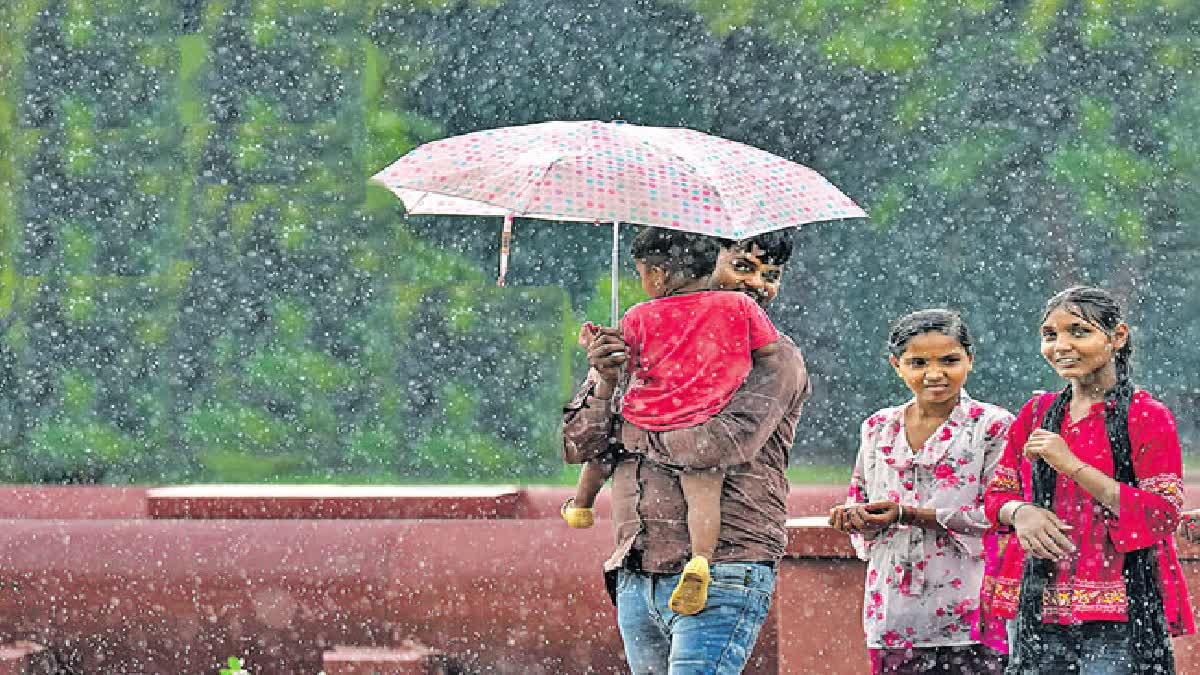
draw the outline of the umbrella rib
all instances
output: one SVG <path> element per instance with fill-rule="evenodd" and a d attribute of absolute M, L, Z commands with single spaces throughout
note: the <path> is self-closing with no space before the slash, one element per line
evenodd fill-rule
<path fill-rule="evenodd" d="M 713 177 L 704 174 L 691 161 L 674 151 L 668 146 L 663 146 L 647 143 L 647 145 L 657 151 L 669 156 L 675 160 L 680 164 L 688 167 L 693 170 L 696 174 L 710 181 L 709 186 L 720 204 L 721 200 L 720 190 L 716 184 L 711 182 Z M 617 124 L 610 125 L 616 130 L 620 130 L 625 131 L 621 128 L 629 125 Z M 732 219 L 725 215 L 725 211 L 723 208 L 722 212 L 724 221 L 732 222 Z M 633 136 L 634 140 L 641 141 L 644 139 Z"/>
<path fill-rule="evenodd" d="M 448 191 L 429 188 L 394 188 L 386 183 L 383 179 L 379 179 L 373 176 L 370 180 L 380 184 L 394 192 L 400 189 L 421 193 L 421 195 L 413 205 L 414 209 L 430 195 L 434 195 L 484 204 L 508 211 L 517 216 L 526 216 L 527 203 L 518 208 L 514 208 L 508 205 L 473 196 L 468 197 Z M 558 164 L 562 161 L 563 157 L 558 157 L 547 165 L 536 178 L 530 177 L 518 193 L 519 195 L 524 194 L 524 199 L 528 202 L 532 195 L 529 190 L 530 184 L 542 180 Z"/>
<path fill-rule="evenodd" d="M 491 206 L 504 210 L 513 210 L 508 206 L 484 199 L 479 199 L 472 197 L 466 197 L 446 191 L 440 191 L 435 189 L 415 188 L 396 188 L 416 192 L 423 193 L 419 200 L 414 205 L 414 207 L 426 198 L 427 195 L 438 195 L 444 197 L 458 199 L 468 202 L 474 202 Z M 383 185 L 391 191 L 395 192 L 395 190 L 385 184 Z M 523 215 L 521 214 L 514 211 L 514 215 Z M 421 215 L 434 215 L 432 214 L 418 214 Z"/>
<path fill-rule="evenodd" d="M 562 157 L 560 156 L 549 162 L 536 178 L 530 177 L 522 188 L 519 193 L 526 203 L 520 204 L 521 208 L 513 211 L 515 215 L 523 215 L 527 212 L 528 206 L 528 202 L 532 197 L 532 192 L 529 185 L 542 181 L 556 165 L 562 161 Z"/>
<path fill-rule="evenodd" d="M 529 206 L 528 201 L 532 199 L 533 193 L 529 188 L 531 184 L 544 180 L 557 165 L 563 161 L 565 153 L 558 155 L 554 160 L 547 163 L 545 167 L 536 179 L 530 178 L 526 183 L 518 194 L 523 196 L 525 202 L 520 210 L 515 212 L 516 215 L 526 215 Z M 588 143 L 585 137 L 583 144 L 583 149 L 586 149 Z"/>

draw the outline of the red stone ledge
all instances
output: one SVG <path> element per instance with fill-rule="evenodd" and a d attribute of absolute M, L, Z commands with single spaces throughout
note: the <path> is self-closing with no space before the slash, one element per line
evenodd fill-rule
<path fill-rule="evenodd" d="M 848 536 L 828 526 L 827 515 L 790 518 L 787 523 L 788 541 L 785 555 L 789 558 L 828 559 L 848 559 L 857 558 Z M 1178 555 L 1181 561 L 1200 561 L 1200 543 L 1190 541 L 1182 536 L 1176 536 L 1176 542 Z M 1200 510 L 1186 513 L 1184 518 L 1195 518 L 1200 522 Z"/>
<path fill-rule="evenodd" d="M 856 558 L 856 554 L 847 535 L 833 528 L 828 525 L 828 515 L 792 518 L 787 521 L 788 544 L 784 554 L 789 558 L 834 559 Z"/>
<path fill-rule="evenodd" d="M 599 566 L 611 550 L 611 533 L 607 526 L 578 531 L 552 520 L 142 520 L 2 520 L 0 528 L 0 643 L 26 638 L 69 651 L 83 673 L 112 673 L 114 664 L 130 665 L 129 673 L 211 673 L 231 655 L 241 656 L 255 675 L 317 673 L 324 653 L 334 645 L 392 647 L 413 640 L 444 653 L 467 672 L 526 673 L 572 673 L 583 662 L 597 675 L 625 671 L 613 608 L 604 592 Z"/>
<path fill-rule="evenodd" d="M 148 517 L 158 519 L 510 519 L 517 517 L 523 494 L 519 488 L 504 486 L 404 486 L 264 485 L 194 485 L 150 489 L 145 497 Z"/>
<path fill-rule="evenodd" d="M 523 512 L 548 509 L 544 518 L 355 519 L 0 519 L 0 644 L 25 638 L 78 658 L 81 673 L 113 672 L 114 664 L 130 665 L 130 672 L 211 673 L 232 654 L 243 656 L 255 675 L 317 672 L 332 644 L 391 650 L 413 640 L 445 654 L 468 672 L 525 673 L 574 673 L 582 663 L 594 675 L 626 672 L 613 610 L 600 583 L 600 564 L 612 550 L 612 528 L 605 522 L 590 530 L 571 530 L 550 510 L 567 488 L 521 490 Z M 811 673 L 850 674 L 868 671 L 860 617 L 865 564 L 855 559 L 847 537 L 825 525 L 825 515 L 790 520 L 787 556 L 780 565 L 776 597 L 747 674 Z M 1200 549 L 1180 539 L 1183 570 L 1193 587 L 1200 587 Z M 1188 638 L 1175 643 L 1180 672 L 1200 672 L 1200 652 Z"/>
<path fill-rule="evenodd" d="M 0 519 L 130 519 L 145 518 L 151 513 L 147 498 L 150 491 L 175 490 L 206 486 L 66 486 L 44 485 L 0 485 Z M 558 519 L 561 502 L 574 494 L 574 488 L 561 486 L 529 486 L 517 488 L 502 488 L 503 491 L 516 490 L 518 494 L 513 507 L 507 497 L 497 507 L 497 517 L 511 517 L 523 519 Z M 330 513 L 340 513 L 342 518 L 413 517 L 463 517 L 463 511 L 448 512 L 442 507 L 425 505 L 418 509 L 409 504 L 398 510 L 395 504 L 381 505 L 368 499 L 344 500 L 329 509 L 323 509 L 314 517 L 330 517 Z M 831 505 L 844 501 L 845 487 L 833 485 L 793 485 L 787 501 L 789 514 L 825 513 Z M 609 490 L 604 490 L 599 496 L 595 507 L 597 520 L 610 519 Z M 452 486 L 437 486 L 441 496 L 463 494 L 461 490 L 495 489 L 494 486 Z M 185 516 L 168 515 L 168 506 L 161 504 L 156 506 L 155 517 L 198 517 L 204 509 Z M 241 505 L 239 517 L 252 517 L 253 505 Z M 277 486 L 260 485 L 236 486 L 256 491 Z M 324 486 L 294 486 L 304 490 L 324 489 Z M 379 486 L 390 490 L 406 488 Z M 394 516 L 384 515 L 390 511 Z"/>
<path fill-rule="evenodd" d="M 140 486 L 117 487 L 106 486 L 8 485 L 0 485 L 0 519 L 121 519 L 145 517 L 145 496 L 148 488 Z"/>

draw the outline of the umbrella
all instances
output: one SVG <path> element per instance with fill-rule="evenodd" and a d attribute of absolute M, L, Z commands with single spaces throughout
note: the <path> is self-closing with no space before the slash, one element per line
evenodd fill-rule
<path fill-rule="evenodd" d="M 689 129 L 640 126 L 622 122 L 558 121 L 480 131 L 423 144 L 371 177 L 398 195 L 410 214 L 504 216 L 499 283 L 504 284 L 513 216 L 551 220 L 613 223 L 612 278 L 612 326 L 618 319 L 617 276 L 621 223 L 649 225 L 738 240 L 767 232 L 813 222 L 867 216 L 863 210 L 816 171 L 756 148 Z"/>

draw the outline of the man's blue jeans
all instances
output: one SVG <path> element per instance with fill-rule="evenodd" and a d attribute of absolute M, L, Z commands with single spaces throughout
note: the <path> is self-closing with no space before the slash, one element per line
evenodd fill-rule
<path fill-rule="evenodd" d="M 631 670 L 634 675 L 734 675 L 741 672 L 747 661 L 766 617 L 773 593 L 776 577 L 775 567 L 758 563 L 722 563 L 711 566 L 712 580 L 705 609 L 694 616 L 677 615 L 668 608 L 669 598 L 679 580 L 679 575 L 657 575 L 621 570 L 617 582 L 618 623 Z"/>

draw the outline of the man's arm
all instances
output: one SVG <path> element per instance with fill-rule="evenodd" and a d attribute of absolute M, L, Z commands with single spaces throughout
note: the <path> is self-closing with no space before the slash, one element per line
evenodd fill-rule
<path fill-rule="evenodd" d="M 575 464 L 586 462 L 609 450 L 620 439 L 622 418 L 611 410 L 611 399 L 616 381 L 627 358 L 625 344 L 618 329 L 598 328 L 591 335 L 592 340 L 588 348 L 589 374 L 581 387 L 563 410 L 562 455 L 565 462 Z"/>
<path fill-rule="evenodd" d="M 562 457 L 567 464 L 578 464 L 586 462 L 597 457 L 609 449 L 612 438 L 619 438 L 621 418 L 611 412 L 609 399 L 595 397 L 597 385 L 594 371 L 589 371 L 589 375 L 575 395 L 563 410 L 562 447 Z"/>
<path fill-rule="evenodd" d="M 730 467 L 752 461 L 790 412 L 807 400 L 812 390 L 800 351 L 788 341 L 781 341 L 780 349 L 774 354 L 755 359 L 753 369 L 742 386 L 721 412 L 707 422 L 693 427 L 663 432 L 649 432 L 627 425 L 622 438 L 628 452 L 644 452 L 651 461 L 690 470 Z"/>

